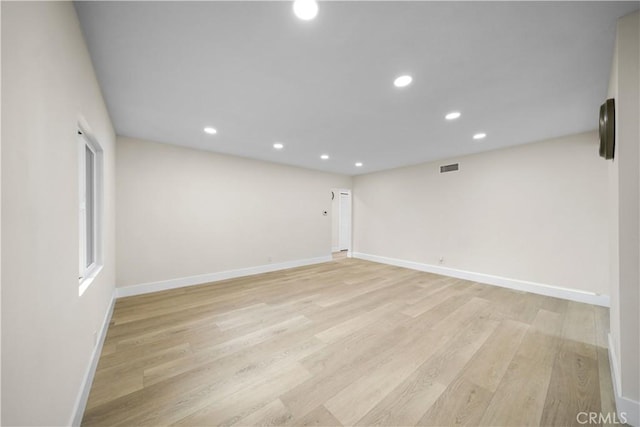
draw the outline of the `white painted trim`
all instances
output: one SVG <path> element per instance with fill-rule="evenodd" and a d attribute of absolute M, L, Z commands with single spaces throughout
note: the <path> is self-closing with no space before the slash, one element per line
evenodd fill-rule
<path fill-rule="evenodd" d="M 69 425 L 76 426 L 80 426 L 82 420 L 97 367 L 113 312 L 116 298 L 116 290 L 114 289 L 109 307 L 106 313 L 101 326 L 97 341 L 91 356 L 89 365 L 85 373 L 81 386 L 80 392 L 76 400 Z"/>
<path fill-rule="evenodd" d="M 340 251 L 338 247 L 336 246 L 337 247 L 332 247 L 331 250 L 332 253 L 335 253 Z"/>
<path fill-rule="evenodd" d="M 608 336 L 609 363 L 610 363 L 611 375 L 613 382 L 614 394 L 616 405 L 616 411 L 620 420 L 634 427 L 640 427 L 640 402 L 634 401 L 630 399 L 623 397 L 622 393 L 618 360 L 616 356 L 616 349 L 614 345 L 611 333 L 609 333 Z"/>
<path fill-rule="evenodd" d="M 119 298 L 150 293 L 172 289 L 196 285 L 247 276 L 310 265 L 332 261 L 332 255 L 327 256 L 298 260 L 289 261 L 275 264 L 269 264 L 239 269 L 173 279 L 162 281 L 146 283 L 116 288 L 116 297 Z"/>
<path fill-rule="evenodd" d="M 103 265 L 99 264 L 93 263 L 91 267 L 86 270 L 87 272 L 85 276 L 80 281 L 79 294 L 80 298 L 103 269 Z"/>
<path fill-rule="evenodd" d="M 609 359 L 611 371 L 611 375 L 613 380 L 614 390 L 616 396 L 621 395 L 621 391 L 620 382 L 616 380 L 620 378 L 619 371 L 617 355 L 616 350 L 611 333 L 608 333 L 608 345 Z"/>
<path fill-rule="evenodd" d="M 375 255 L 353 252 L 352 256 L 356 258 L 386 264 L 458 278 L 491 285 L 569 300 L 579 302 L 602 306 L 609 307 L 609 296 L 579 290 L 502 277 L 433 265 L 391 258 Z"/>
<path fill-rule="evenodd" d="M 78 153 L 79 159 L 78 163 L 79 181 L 79 229 L 79 294 L 81 297 L 99 273 L 103 266 L 104 238 L 104 152 L 100 144 L 89 129 L 84 118 L 80 115 L 78 125 Z M 85 267 L 86 255 L 85 247 L 86 241 L 86 225 L 83 219 L 86 211 L 86 204 L 90 203 L 85 199 L 86 162 L 85 153 L 87 147 L 94 153 L 94 178 L 93 182 L 94 206 L 93 218 L 95 235 L 93 245 L 95 257 L 94 261 L 89 267 Z"/>
<path fill-rule="evenodd" d="M 353 245 L 353 200 L 352 193 L 351 189 L 347 189 L 339 188 L 338 191 L 338 251 L 342 251 L 343 249 L 340 243 L 340 230 L 342 226 L 342 213 L 343 205 L 341 201 L 341 195 L 348 195 L 348 203 L 347 203 L 349 212 L 348 237 L 347 247 L 346 250 L 351 252 Z"/>

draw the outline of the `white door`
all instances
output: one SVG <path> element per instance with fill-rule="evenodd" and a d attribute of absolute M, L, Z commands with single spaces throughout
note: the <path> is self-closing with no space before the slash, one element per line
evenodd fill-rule
<path fill-rule="evenodd" d="M 339 239 L 338 237 L 339 250 L 350 250 L 351 228 L 351 196 L 349 192 L 341 191 L 339 193 Z"/>

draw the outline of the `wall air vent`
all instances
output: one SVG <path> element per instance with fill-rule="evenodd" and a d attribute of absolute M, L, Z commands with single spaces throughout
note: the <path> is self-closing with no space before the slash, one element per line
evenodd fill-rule
<path fill-rule="evenodd" d="M 453 164 L 452 164 L 441 166 L 440 169 L 440 173 L 442 173 L 454 171 L 458 171 L 459 169 L 459 164 L 457 163 Z"/>

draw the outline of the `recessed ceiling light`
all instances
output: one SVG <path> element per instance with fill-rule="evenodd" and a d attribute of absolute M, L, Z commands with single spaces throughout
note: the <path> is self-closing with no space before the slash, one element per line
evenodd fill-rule
<path fill-rule="evenodd" d="M 404 75 L 397 77 L 394 81 L 394 85 L 397 87 L 405 87 L 412 83 L 412 77 L 409 75 Z"/>
<path fill-rule="evenodd" d="M 323 154 L 320 156 L 322 160 L 327 160 L 329 159 L 329 155 L 327 154 Z"/>
<path fill-rule="evenodd" d="M 363 163 L 361 162 L 356 162 L 355 165 L 357 167 L 362 167 L 363 165 Z"/>
<path fill-rule="evenodd" d="M 284 145 L 281 143 L 274 143 L 273 146 L 274 149 L 279 150 L 283 149 Z"/>
<path fill-rule="evenodd" d="M 310 20 L 314 19 L 317 15 L 318 11 L 318 5 L 316 0 L 295 0 L 293 4 L 293 9 L 295 14 L 299 19 L 304 20 Z"/>
<path fill-rule="evenodd" d="M 457 111 L 454 111 L 447 114 L 446 114 L 445 118 L 448 120 L 453 120 L 459 118 L 461 115 L 461 113 Z"/>
<path fill-rule="evenodd" d="M 484 139 L 487 136 L 486 133 L 477 133 L 473 135 L 473 139 L 476 140 Z"/>
<path fill-rule="evenodd" d="M 205 127 L 204 130 L 205 133 L 210 134 L 212 135 L 217 133 L 217 130 L 215 128 L 211 127 Z"/>

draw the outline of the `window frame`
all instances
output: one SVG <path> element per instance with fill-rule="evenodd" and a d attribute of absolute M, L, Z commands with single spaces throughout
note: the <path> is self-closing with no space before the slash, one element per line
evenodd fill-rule
<path fill-rule="evenodd" d="M 103 175 L 103 151 L 99 143 L 88 133 L 79 126 L 77 134 L 78 146 L 78 208 L 79 254 L 78 259 L 79 297 L 85 292 L 103 268 L 103 244 L 104 240 L 103 213 L 104 182 Z M 88 216 L 87 211 L 91 211 L 91 219 L 92 227 L 89 229 L 87 220 Z M 92 174 L 87 176 L 87 164 L 91 161 Z M 87 183 L 92 184 L 92 192 L 87 192 Z M 92 241 L 91 251 L 88 247 L 87 238 Z M 89 263 L 86 258 L 93 254 Z M 93 156 L 87 156 L 89 151 Z"/>

